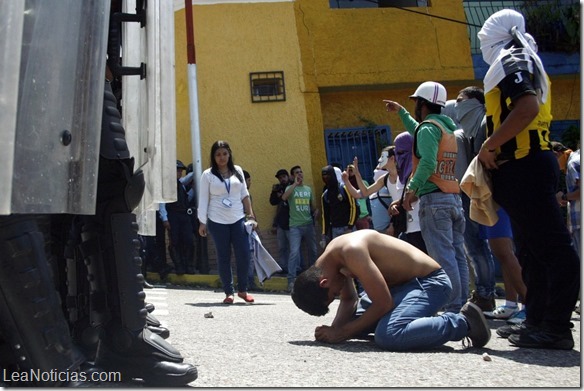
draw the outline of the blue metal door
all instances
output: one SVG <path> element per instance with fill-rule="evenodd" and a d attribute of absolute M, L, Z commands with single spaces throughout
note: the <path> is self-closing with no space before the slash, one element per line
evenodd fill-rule
<path fill-rule="evenodd" d="M 363 178 L 372 184 L 373 171 L 377 164 L 377 160 L 381 150 L 388 145 L 392 144 L 391 132 L 389 126 L 376 126 L 374 127 L 363 127 L 336 129 L 325 129 L 325 141 L 327 160 L 328 164 L 339 163 L 344 169 L 347 165 L 352 163 L 355 156 L 359 159 L 359 170 Z"/>

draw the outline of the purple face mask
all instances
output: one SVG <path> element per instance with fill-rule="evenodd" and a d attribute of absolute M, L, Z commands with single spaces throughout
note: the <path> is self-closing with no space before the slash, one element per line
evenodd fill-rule
<path fill-rule="evenodd" d="M 398 173 L 399 178 L 402 183 L 405 183 L 407 179 L 410 175 L 412 170 L 412 159 L 413 137 L 407 132 L 401 132 L 394 140 L 396 162 Z"/>

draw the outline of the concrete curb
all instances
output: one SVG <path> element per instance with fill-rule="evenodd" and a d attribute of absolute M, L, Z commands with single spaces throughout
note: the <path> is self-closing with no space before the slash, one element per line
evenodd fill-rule
<path fill-rule="evenodd" d="M 177 285 L 182 286 L 203 287 L 207 288 L 218 289 L 222 287 L 221 281 L 218 275 L 214 274 L 204 275 L 206 274 L 199 274 L 191 275 L 187 274 L 181 275 L 177 275 L 172 273 L 167 276 L 165 280 L 160 280 L 159 273 L 148 272 L 146 277 L 148 282 L 152 283 Z M 287 293 L 287 278 L 274 276 L 264 282 L 263 286 L 259 284 L 257 277 L 255 277 L 256 284 L 262 291 L 269 292 L 278 292 Z M 504 285 L 502 281 L 497 281 L 496 286 L 504 289 Z M 234 283 L 238 282 L 237 279 L 234 275 Z"/>
<path fill-rule="evenodd" d="M 188 275 L 190 274 L 177 275 L 172 273 L 167 276 L 165 280 L 161 280 L 158 273 L 148 272 L 146 278 L 149 283 L 168 284 L 183 286 L 202 287 L 217 289 L 222 287 L 221 281 L 218 275 L 214 274 L 205 275 L 203 274 Z M 272 277 L 264 282 L 262 287 L 256 277 L 256 284 L 262 291 L 271 292 L 281 292 L 285 293 L 287 290 L 287 277 Z M 234 282 L 237 283 L 237 278 L 234 276 Z"/>

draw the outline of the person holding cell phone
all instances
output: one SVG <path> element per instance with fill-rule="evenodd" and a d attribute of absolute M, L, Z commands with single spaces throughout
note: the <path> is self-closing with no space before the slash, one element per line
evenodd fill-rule
<path fill-rule="evenodd" d="M 244 224 L 248 220 L 255 222 L 255 217 L 252 207 L 242 168 L 234 164 L 231 148 L 226 141 L 218 140 L 211 146 L 210 161 L 211 167 L 205 170 L 201 176 L 199 193 L 198 218 L 200 222 L 199 233 L 204 238 L 209 232 L 216 246 L 218 270 L 226 297 L 222 302 L 226 304 L 234 304 L 234 292 L 233 275 L 231 265 L 231 255 L 232 247 L 235 254 L 237 273 L 238 296 L 248 303 L 254 303 L 254 298 L 247 293 L 248 272 L 251 256 L 247 233 Z"/>
<path fill-rule="evenodd" d="M 308 267 L 315 263 L 317 255 L 316 234 L 314 226 L 315 220 L 319 218 L 320 212 L 314 206 L 314 201 L 312 188 L 303 182 L 303 172 L 301 166 L 293 166 L 290 171 L 294 181 L 287 187 L 281 199 L 288 202 L 289 206 L 289 228 L 290 232 L 289 236 L 290 250 L 288 264 L 288 291 L 291 292 L 297 275 L 297 270 L 300 265 L 302 239 L 306 242 L 308 253 Z"/>

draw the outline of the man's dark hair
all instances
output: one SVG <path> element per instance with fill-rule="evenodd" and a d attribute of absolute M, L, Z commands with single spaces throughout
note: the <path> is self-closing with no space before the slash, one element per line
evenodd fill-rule
<path fill-rule="evenodd" d="M 290 175 L 293 176 L 294 176 L 294 171 L 297 169 L 302 168 L 298 165 L 294 166 L 290 169 Z"/>
<path fill-rule="evenodd" d="M 387 151 L 388 153 L 388 158 L 394 156 L 395 156 L 395 145 L 391 145 L 384 147 L 382 150 L 382 152 Z"/>
<path fill-rule="evenodd" d="M 470 99 L 477 99 L 481 104 L 485 104 L 485 101 L 484 92 L 482 88 L 475 86 L 470 86 L 460 90 L 459 94 L 462 94 L 466 96 Z"/>
<path fill-rule="evenodd" d="M 321 268 L 314 265 L 300 274 L 296 279 L 293 286 L 292 299 L 298 308 L 311 315 L 318 316 L 322 316 L 328 313 L 328 288 L 322 288 L 320 285 L 320 280 L 322 272 Z"/>

